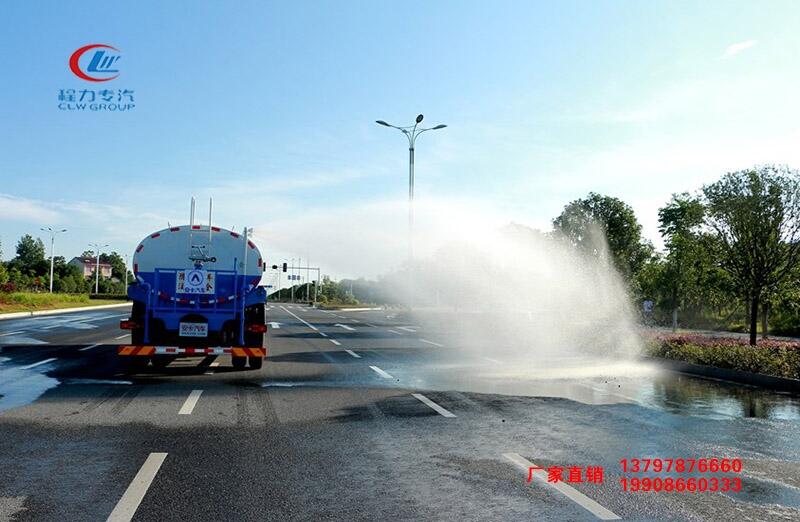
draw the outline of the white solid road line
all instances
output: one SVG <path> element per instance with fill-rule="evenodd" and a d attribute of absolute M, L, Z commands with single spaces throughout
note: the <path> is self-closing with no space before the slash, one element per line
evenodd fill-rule
<path fill-rule="evenodd" d="M 443 347 L 444 345 L 431 341 L 424 339 L 419 339 L 421 342 L 429 344 L 435 346 L 439 347 Z"/>
<path fill-rule="evenodd" d="M 87 351 L 101 345 L 98 343 L 95 344 L 93 344 L 80 349 L 78 350 L 81 351 Z"/>
<path fill-rule="evenodd" d="M 339 346 L 342 344 L 338 341 L 333 339 L 329 339 L 332 343 L 338 346 Z"/>
<path fill-rule="evenodd" d="M 49 358 L 44 360 L 25 366 L 23 366 L 22 369 L 29 369 L 48 363 L 56 360 L 56 358 Z"/>
<path fill-rule="evenodd" d="M 281 306 L 282 309 L 294 317 L 299 320 L 314 331 L 318 331 L 318 329 L 309 323 L 290 311 L 285 307 Z"/>
<path fill-rule="evenodd" d="M 0 337 L 8 336 L 17 334 L 24 333 L 24 331 L 11 331 L 13 332 L 9 332 L 0 334 Z"/>
<path fill-rule="evenodd" d="M 393 376 L 376 366 L 369 366 L 370 368 L 371 369 L 377 373 L 382 377 L 387 379 L 391 379 L 394 378 Z"/>
<path fill-rule="evenodd" d="M 130 335 L 131 334 L 127 333 L 122 335 L 121 335 L 114 338 L 116 340 L 122 339 Z"/>
<path fill-rule="evenodd" d="M 134 515 L 156 475 L 167 456 L 167 453 L 150 453 L 148 457 L 121 498 L 108 518 L 106 522 L 127 522 L 131 521 Z"/>
<path fill-rule="evenodd" d="M 530 468 L 540 468 L 533 470 L 533 477 L 542 483 L 555 489 L 570 499 L 602 520 L 618 520 L 622 518 L 595 501 L 563 482 L 547 482 L 547 472 L 516 453 L 506 453 L 502 456 L 510 461 L 527 475 Z"/>
<path fill-rule="evenodd" d="M 335 326 L 340 327 L 346 330 L 351 331 L 355 331 L 355 328 L 350 327 L 350 326 L 338 323 L 333 326 Z"/>
<path fill-rule="evenodd" d="M 178 414 L 181 415 L 190 415 L 195 407 L 203 391 L 204 390 L 192 390 L 180 410 Z"/>
<path fill-rule="evenodd" d="M 356 358 L 361 358 L 361 356 L 352 351 L 348 349 L 347 350 L 344 350 L 353 357 Z"/>
<path fill-rule="evenodd" d="M 451 418 L 455 418 L 456 415 L 437 404 L 425 396 L 421 394 L 417 393 L 413 393 L 412 396 L 419 400 L 444 417 Z"/>

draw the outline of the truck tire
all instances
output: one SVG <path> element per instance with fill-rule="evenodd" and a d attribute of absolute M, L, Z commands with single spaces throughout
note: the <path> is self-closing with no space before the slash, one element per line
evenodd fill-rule
<path fill-rule="evenodd" d="M 247 361 L 247 357 L 244 357 L 232 356 L 232 363 L 234 368 L 238 370 L 244 369 L 246 365 Z"/>
<path fill-rule="evenodd" d="M 261 357 L 249 357 L 249 365 L 251 369 L 260 369 L 262 366 L 263 362 L 263 358 Z"/>

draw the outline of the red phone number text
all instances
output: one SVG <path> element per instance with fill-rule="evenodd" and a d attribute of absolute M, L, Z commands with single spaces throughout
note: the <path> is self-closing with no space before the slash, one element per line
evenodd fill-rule
<path fill-rule="evenodd" d="M 666 477 L 645 477 L 641 478 L 635 477 L 624 477 L 619 480 L 624 492 L 679 492 L 683 493 L 722 492 L 737 492 L 742 490 L 742 479 L 738 477 L 731 478 L 703 477 L 678 478 Z"/>
<path fill-rule="evenodd" d="M 693 473 L 742 473 L 742 460 L 737 458 L 701 458 L 697 459 L 691 458 L 664 459 L 656 458 L 651 459 L 647 458 L 620 459 L 623 473 Z"/>

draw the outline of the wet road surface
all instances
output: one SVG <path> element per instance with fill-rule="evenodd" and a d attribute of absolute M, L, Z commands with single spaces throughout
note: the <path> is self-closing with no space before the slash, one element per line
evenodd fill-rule
<path fill-rule="evenodd" d="M 628 520 L 797 520 L 800 516 L 800 400 L 795 396 L 670 373 L 647 364 L 580 357 L 530 361 L 511 359 L 489 346 L 479 350 L 449 346 L 445 333 L 386 311 L 324 311 L 286 304 L 270 306 L 269 357 L 261 370 L 234 371 L 227 356 L 177 360 L 162 370 L 126 375 L 114 347 L 129 340 L 117 327 L 125 309 L 0 321 L 0 520 L 128 520 L 319 520 L 503 520 L 516 519 L 593 520 L 617 517 Z M 621 459 L 735 458 L 742 459 L 742 473 L 622 473 Z M 741 492 L 624 492 L 621 478 L 738 478 Z M 542 473 L 563 466 L 563 487 L 554 488 Z M 529 484 L 527 466 L 544 467 Z M 568 481 L 570 468 L 578 468 L 579 481 Z"/>

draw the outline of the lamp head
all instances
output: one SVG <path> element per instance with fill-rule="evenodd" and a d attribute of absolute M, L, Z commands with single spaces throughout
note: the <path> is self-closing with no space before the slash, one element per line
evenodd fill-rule
<path fill-rule="evenodd" d="M 418 124 L 422 122 L 424 117 L 422 114 L 419 114 L 416 118 L 416 123 Z"/>

